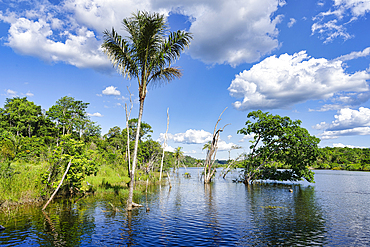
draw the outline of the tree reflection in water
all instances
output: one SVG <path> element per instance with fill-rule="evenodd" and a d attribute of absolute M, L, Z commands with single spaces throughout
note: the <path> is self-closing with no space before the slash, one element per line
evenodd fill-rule
<path fill-rule="evenodd" d="M 324 244 L 326 242 L 325 235 L 326 235 L 324 214 L 320 206 L 316 200 L 314 187 L 304 187 L 298 184 L 294 185 L 280 184 L 254 184 L 246 187 L 247 196 L 250 206 L 253 227 L 252 234 L 246 235 L 243 239 L 244 244 L 253 242 L 264 245 L 295 245 L 299 244 L 306 245 Z M 289 189 L 293 190 L 292 194 Z"/>

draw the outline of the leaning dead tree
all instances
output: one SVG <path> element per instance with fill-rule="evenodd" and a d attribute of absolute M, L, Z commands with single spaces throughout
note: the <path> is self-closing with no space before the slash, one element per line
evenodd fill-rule
<path fill-rule="evenodd" d="M 212 140 L 209 147 L 208 146 L 207 156 L 204 165 L 204 183 L 206 184 L 210 183 L 214 174 L 217 168 L 213 166 L 216 159 L 217 150 L 218 148 L 217 146 L 220 134 L 228 124 L 227 124 L 222 128 L 217 129 L 218 124 L 221 120 L 221 117 L 224 112 L 227 108 L 225 108 L 223 112 L 220 115 L 214 129 Z"/>
<path fill-rule="evenodd" d="M 42 209 L 43 210 L 47 209 L 46 208 L 52 200 L 57 193 L 61 186 L 69 170 L 72 163 L 71 164 L 72 160 L 73 159 L 71 159 L 68 164 L 64 174 L 63 175 L 61 180 L 59 184 L 56 189 Z"/>

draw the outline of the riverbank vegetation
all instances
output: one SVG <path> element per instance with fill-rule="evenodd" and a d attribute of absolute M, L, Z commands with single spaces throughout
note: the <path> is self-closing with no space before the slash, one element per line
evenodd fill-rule
<path fill-rule="evenodd" d="M 100 135 L 100 127 L 95 122 L 91 121 L 86 111 L 88 104 L 68 96 L 60 98 L 50 109 L 45 110 L 25 98 L 17 98 L 6 99 L 4 107 L 0 109 L 0 205 L 6 203 L 23 203 L 41 201 L 48 198 L 60 181 L 69 161 L 73 164 L 58 195 L 66 197 L 77 196 L 89 193 L 115 193 L 124 196 L 128 195 L 128 184 L 130 180 L 128 161 L 128 153 L 133 153 L 135 134 L 137 130 L 137 119 L 129 119 L 128 124 L 128 136 L 127 129 L 114 126 L 104 135 Z M 330 147 L 318 148 L 315 161 L 304 164 L 314 169 L 324 169 L 370 171 L 370 150 L 366 148 Z M 138 169 L 136 173 L 136 193 L 145 190 L 147 180 L 151 183 L 158 183 L 158 173 L 163 151 L 161 144 L 151 139 L 152 128 L 148 123 L 142 122 L 139 136 L 138 153 Z M 175 152 L 165 152 L 163 164 L 165 170 L 175 167 L 202 167 L 205 161 L 183 155 L 181 148 L 177 148 Z M 248 155 L 241 154 L 237 160 L 221 161 L 215 160 L 214 167 L 237 168 L 245 168 L 248 162 Z M 291 166 L 277 157 L 273 168 L 280 168 L 291 169 Z M 243 134 L 248 134 L 248 127 L 239 131 Z M 130 147 L 127 149 L 127 136 L 129 140 Z"/>
<path fill-rule="evenodd" d="M 128 152 L 132 153 L 134 146 L 134 134 L 137 128 L 137 119 L 130 119 L 128 131 L 117 126 L 111 128 L 107 134 L 101 136 L 99 125 L 91 121 L 86 111 L 88 104 L 68 96 L 60 98 L 49 110 L 43 110 L 33 102 L 23 98 L 14 97 L 5 101 L 4 108 L 0 108 L 0 205 L 4 203 L 23 203 L 47 199 L 57 186 L 70 161 L 72 165 L 57 195 L 71 197 L 87 193 L 108 191 L 117 192 L 127 195 L 128 184 L 130 180 L 128 162 Z M 156 184 L 158 176 L 156 172 L 159 166 L 161 156 L 163 151 L 159 143 L 151 139 L 152 127 L 148 124 L 142 121 L 139 139 L 138 150 L 138 167 L 135 188 L 136 192 L 145 189 L 146 181 Z M 165 152 L 164 163 L 164 170 L 175 164 L 175 158 L 173 153 Z M 182 160 L 186 163 L 190 162 L 187 157 Z M 127 148 L 127 134 L 129 138 L 129 148 Z M 140 188 L 141 180 L 145 186 Z"/>

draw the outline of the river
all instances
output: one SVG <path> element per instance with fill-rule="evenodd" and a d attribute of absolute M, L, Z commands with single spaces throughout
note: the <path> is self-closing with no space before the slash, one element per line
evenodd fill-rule
<path fill-rule="evenodd" d="M 84 198 L 76 202 L 68 201 L 55 202 L 48 207 L 46 212 L 42 212 L 40 207 L 26 207 L 0 213 L 0 222 L 6 229 L 0 233 L 0 246 L 275 246 L 279 245 L 292 246 L 370 246 L 370 172 L 315 170 L 315 184 L 305 182 L 258 184 L 247 186 L 243 184 L 233 183 L 232 179 L 238 175 L 236 171 L 223 179 L 217 175 L 213 184 L 205 185 L 199 181 L 199 171 L 195 168 L 188 168 L 191 178 L 184 178 L 185 169 L 180 169 L 179 174 L 173 174 L 171 178 L 172 186 L 151 187 L 151 192 L 134 199 L 145 206 L 127 213 L 120 198 L 112 195 L 101 198 L 92 197 Z M 111 204 L 118 209 L 113 210 Z"/>

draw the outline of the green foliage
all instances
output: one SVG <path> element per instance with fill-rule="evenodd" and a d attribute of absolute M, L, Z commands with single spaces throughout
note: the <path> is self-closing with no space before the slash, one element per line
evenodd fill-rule
<path fill-rule="evenodd" d="M 319 154 L 318 144 L 320 140 L 315 137 L 310 135 L 306 129 L 300 127 L 301 121 L 298 120 L 294 121 L 287 117 L 282 117 L 263 112 L 259 110 L 248 113 L 248 118 L 252 118 L 254 122 L 247 120 L 245 128 L 239 130 L 237 133 L 247 135 L 254 135 L 254 139 L 250 147 L 251 153 L 247 155 L 244 164 L 244 172 L 242 180 L 245 184 L 259 179 L 266 179 L 284 181 L 288 180 L 293 181 L 300 180 L 303 178 L 310 182 L 313 182 L 313 172 L 309 170 L 309 166 L 314 165 Z M 277 170 L 278 164 L 282 164 L 289 169 L 281 171 Z"/>
<path fill-rule="evenodd" d="M 28 101 L 26 97 L 22 98 L 16 97 L 11 99 L 7 98 L 3 109 L 0 110 L 1 114 L 1 127 L 9 131 L 18 136 L 26 136 L 30 137 L 34 134 L 38 119 L 41 114 L 41 106 L 37 106 L 32 102 Z"/>
<path fill-rule="evenodd" d="M 8 179 L 12 177 L 15 173 L 13 168 L 11 166 L 11 162 L 9 161 L 1 163 L 0 164 L 0 179 Z"/>
<path fill-rule="evenodd" d="M 362 148 L 334 147 L 326 147 L 321 149 L 320 155 L 317 162 L 316 166 L 313 168 L 322 169 L 346 170 L 369 171 L 370 163 L 370 150 L 367 148 L 360 149 Z"/>
<path fill-rule="evenodd" d="M 62 192 L 66 194 L 75 194 L 82 190 L 83 182 L 86 178 L 86 176 L 96 173 L 98 169 L 96 164 L 92 158 L 95 151 L 91 150 L 85 151 L 85 144 L 81 141 L 77 141 L 72 139 L 70 135 L 66 135 L 61 138 L 60 144 L 53 150 L 53 154 L 50 158 L 50 166 L 49 171 L 43 174 L 42 178 L 42 182 L 46 184 L 49 190 L 51 189 L 55 189 L 59 183 L 61 179 L 62 175 L 65 171 L 69 162 L 71 162 L 71 166 L 64 181 L 63 185 L 61 188 Z"/>

